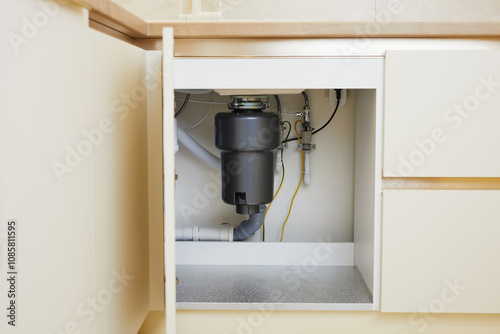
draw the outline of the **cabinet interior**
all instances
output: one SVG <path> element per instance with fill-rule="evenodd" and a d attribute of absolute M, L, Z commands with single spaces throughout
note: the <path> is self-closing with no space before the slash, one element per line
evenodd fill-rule
<path fill-rule="evenodd" d="M 372 310 L 377 308 L 374 293 L 378 299 L 378 288 L 374 272 L 379 263 L 374 241 L 380 221 L 375 206 L 379 190 L 381 173 L 376 174 L 377 126 L 377 89 L 348 89 L 346 103 L 340 107 L 329 125 L 312 137 L 317 148 L 311 154 L 311 185 L 301 185 L 285 228 L 283 242 L 279 242 L 283 223 L 289 209 L 291 198 L 299 182 L 301 170 L 301 154 L 293 140 L 284 151 L 285 177 L 282 188 L 268 211 L 265 222 L 265 243 L 261 228 L 252 239 L 242 242 L 204 242 L 176 241 L 177 301 L 177 309 L 265 309 L 269 307 L 285 310 L 303 309 L 314 310 Z M 247 217 L 235 212 L 234 206 L 223 203 L 220 197 L 221 173 L 205 165 L 182 145 L 174 157 L 178 176 L 175 193 L 176 227 L 197 226 L 212 226 L 226 222 L 236 225 Z M 213 154 L 218 154 L 214 141 L 214 115 L 219 112 L 229 112 L 225 103 L 230 101 L 229 97 L 213 93 L 193 96 L 185 110 L 178 118 L 179 127 L 188 128 L 206 116 L 206 120 L 188 133 Z M 330 103 L 328 89 L 306 89 L 310 101 L 312 126 L 317 129 L 328 120 L 335 108 Z M 287 94 L 279 94 L 282 106 L 283 120 L 294 124 L 299 117 L 292 115 L 302 110 L 305 101 L 300 94 Z M 274 190 L 278 189 L 282 174 L 275 171 Z M 182 105 L 185 94 L 176 92 L 177 106 Z M 272 98 L 272 105 L 267 111 L 276 111 L 276 104 Z M 216 102 L 212 105 L 195 101 Z M 290 138 L 296 136 L 292 128 Z"/>

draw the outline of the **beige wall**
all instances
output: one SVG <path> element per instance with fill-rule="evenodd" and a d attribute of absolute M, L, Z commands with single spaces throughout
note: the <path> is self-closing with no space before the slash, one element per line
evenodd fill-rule
<path fill-rule="evenodd" d="M 495 0 L 377 0 L 295 0 L 280 1 L 260 0 L 200 0 L 202 12 L 214 12 L 214 14 L 202 14 L 190 19 L 201 20 L 272 21 L 321 21 L 344 22 L 382 21 L 386 20 L 399 21 L 500 21 L 500 2 Z M 186 20 L 178 14 L 191 14 L 194 0 L 113 0 L 135 14 L 147 20 Z"/>

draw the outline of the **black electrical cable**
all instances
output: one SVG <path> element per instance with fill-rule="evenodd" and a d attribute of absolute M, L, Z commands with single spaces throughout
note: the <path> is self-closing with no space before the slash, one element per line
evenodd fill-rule
<path fill-rule="evenodd" d="M 280 100 L 278 95 L 274 95 L 275 100 L 276 100 L 278 114 L 279 112 L 281 115 L 281 105 Z"/>
<path fill-rule="evenodd" d="M 174 117 L 176 118 L 183 112 L 187 105 L 189 101 L 191 94 L 187 94 L 183 103 L 179 110 L 176 112 L 175 113 Z"/>
<path fill-rule="evenodd" d="M 317 133 L 326 127 L 331 121 L 335 115 L 339 107 L 340 102 L 341 98 L 341 89 L 335 89 L 336 93 L 337 102 L 336 107 L 334 111 L 329 119 L 322 127 L 317 130 L 313 131 L 312 135 Z"/>
<path fill-rule="evenodd" d="M 305 105 L 308 106 L 309 106 L 309 100 L 307 94 L 306 95 L 305 91 L 304 91 L 301 93 L 304 98 L 305 102 Z"/>
<path fill-rule="evenodd" d="M 313 131 L 312 134 L 316 134 L 317 133 L 323 129 L 331 122 L 335 115 L 339 107 L 341 95 L 341 89 L 335 89 L 336 93 L 337 101 L 336 107 L 335 107 L 334 111 L 328 121 L 321 127 L 317 130 Z M 293 141 L 299 139 L 297 138 L 292 138 L 284 141 L 287 142 Z"/>

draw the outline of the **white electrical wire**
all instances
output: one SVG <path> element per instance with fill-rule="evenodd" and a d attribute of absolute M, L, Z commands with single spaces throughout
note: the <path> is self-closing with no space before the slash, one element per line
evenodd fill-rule
<path fill-rule="evenodd" d="M 212 99 L 212 95 L 210 92 L 209 97 L 210 101 L 203 101 L 201 102 L 208 103 L 209 103 L 209 106 L 206 112 L 202 118 L 201 120 L 194 124 L 183 129 L 184 131 L 188 131 L 193 129 L 200 125 L 208 116 L 209 115 L 213 104 Z M 194 100 L 193 102 L 195 102 Z"/>
<path fill-rule="evenodd" d="M 211 110 L 212 106 L 212 104 L 210 104 L 208 109 L 202 119 L 195 124 L 190 126 L 183 129 L 184 131 L 188 131 L 193 129 L 201 124 L 208 116 Z"/>
<path fill-rule="evenodd" d="M 209 104 L 226 105 L 226 107 L 228 103 L 226 102 L 207 101 L 196 100 L 190 99 L 189 102 L 192 102 L 204 104 Z M 174 99 L 179 100 L 184 100 L 184 98 L 177 98 L 177 97 Z"/>

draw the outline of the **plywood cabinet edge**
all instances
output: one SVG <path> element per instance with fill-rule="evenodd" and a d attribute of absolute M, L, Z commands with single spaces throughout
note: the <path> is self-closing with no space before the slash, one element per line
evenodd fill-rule
<path fill-rule="evenodd" d="M 197 22 L 158 21 L 149 23 L 149 38 L 159 38 L 162 27 L 174 27 L 175 39 L 190 38 L 314 38 L 389 38 L 422 37 L 426 38 L 495 37 L 500 36 L 500 22 L 392 22 L 381 25 L 376 22 L 255 22 Z M 380 29 L 375 33 L 362 33 L 374 24 Z"/>

